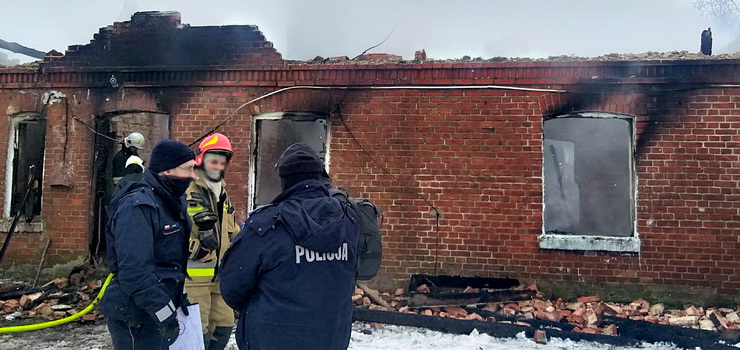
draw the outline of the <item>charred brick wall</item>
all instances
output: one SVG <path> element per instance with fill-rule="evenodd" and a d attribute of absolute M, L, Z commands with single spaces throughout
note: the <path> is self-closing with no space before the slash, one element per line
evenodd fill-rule
<path fill-rule="evenodd" d="M 215 27 L 192 27 L 181 23 L 179 12 L 138 12 L 128 21 L 115 23 L 100 30 L 87 45 L 71 45 L 62 58 L 54 59 L 45 65 L 45 69 L 52 70 L 56 67 L 170 67 L 225 67 L 282 64 L 282 57 L 265 38 L 256 26 L 238 25 Z"/>
<path fill-rule="evenodd" d="M 3 263 L 6 266 L 17 264 L 29 264 L 34 261 L 38 263 L 47 238 L 51 238 L 52 242 L 48 252 L 47 261 L 52 264 L 68 261 L 72 258 L 87 255 L 89 237 L 88 224 L 90 217 L 90 173 L 92 142 L 91 136 L 83 126 L 73 122 L 73 118 L 89 119 L 90 108 L 82 102 L 86 92 L 70 89 L 36 88 L 2 88 L 0 92 L 0 104 L 3 105 L 6 117 L 0 119 L 0 140 L 3 150 L 7 150 L 9 140 L 10 118 L 30 112 L 41 113 L 47 117 L 42 206 L 42 214 L 31 224 L 26 224 L 22 219 Z M 71 187 L 52 187 L 53 179 L 60 179 L 67 170 L 73 173 Z M 2 152 L 0 162 L 2 162 L 3 195 L 10 189 L 5 181 L 7 152 Z M 6 217 L 3 221 L 4 232 L 1 236 L 4 240 L 11 219 Z M 15 73 L 0 73 L 4 79 Z M 56 96 L 50 102 L 48 98 L 50 93 Z"/>
<path fill-rule="evenodd" d="M 740 74 L 740 63 L 732 61 L 655 62 L 493 63 L 366 65 L 262 65 L 184 69 L 176 64 L 165 70 L 146 68 L 116 71 L 112 62 L 102 69 L 72 63 L 56 60 L 40 72 L 0 71 L 0 102 L 6 111 L 40 110 L 38 95 L 52 88 L 65 93 L 75 116 L 90 123 L 92 116 L 121 111 L 168 113 L 172 119 L 172 137 L 190 144 L 228 117 L 232 118 L 219 130 L 229 136 L 237 152 L 227 172 L 228 190 L 237 206 L 246 208 L 252 117 L 263 113 L 282 111 L 318 112 L 330 116 L 331 173 L 336 183 L 349 188 L 354 196 L 373 199 L 385 211 L 383 264 L 378 283 L 400 285 L 413 273 L 459 274 L 573 282 L 706 286 L 724 294 L 738 294 L 740 283 L 734 276 L 740 274 L 738 222 L 740 207 L 739 180 L 740 128 L 740 89 L 732 86 Z M 537 243 L 543 227 L 543 117 L 576 111 L 598 111 L 633 115 L 636 119 L 637 230 L 641 240 L 640 253 L 544 250 Z M 8 258 L 19 264 L 37 262 L 43 235 L 54 238 L 49 256 L 59 262 L 87 253 L 91 200 L 89 171 L 92 161 L 92 135 L 81 123 L 69 121 L 69 153 L 78 175 L 75 188 L 44 188 L 44 234 L 25 233 L 15 238 Z M 47 170 L 60 161 L 63 148 L 64 108 L 58 103 L 48 107 Z M 248 105 L 242 104 L 281 88 L 297 86 L 316 87 L 286 90 Z M 0 123 L 0 145 L 8 140 L 6 119 Z M 116 88 L 108 82 L 112 73 L 121 80 Z M 550 89 L 520 91 L 508 87 Z"/>

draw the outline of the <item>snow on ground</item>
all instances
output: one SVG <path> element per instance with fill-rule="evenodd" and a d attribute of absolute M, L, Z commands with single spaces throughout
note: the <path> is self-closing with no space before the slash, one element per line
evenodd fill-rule
<path fill-rule="evenodd" d="M 475 332 L 468 335 L 447 334 L 420 328 L 386 325 L 381 328 L 372 328 L 364 323 L 354 323 L 349 350 L 374 350 L 378 349 L 389 350 L 432 349 L 459 350 L 523 350 L 527 349 L 550 350 L 625 350 L 632 349 L 655 350 L 675 350 L 680 349 L 671 344 L 647 344 L 630 347 L 623 347 L 583 341 L 577 342 L 552 338 L 547 345 L 536 344 L 521 333 L 515 338 L 497 338 Z M 92 325 L 61 326 L 40 331 L 6 335 L 0 335 L 0 349 L 5 350 L 17 349 L 50 350 L 99 350 L 112 349 L 105 322 L 97 322 Z M 227 350 L 238 350 L 233 334 Z"/>
<path fill-rule="evenodd" d="M 517 338 L 500 338 L 492 337 L 486 334 L 479 334 L 475 331 L 468 335 L 461 335 L 449 334 L 420 328 L 388 325 L 380 329 L 370 328 L 366 325 L 356 323 L 353 328 L 349 349 L 354 350 L 386 349 L 393 350 L 428 349 L 463 350 L 519 350 L 530 349 L 553 350 L 620 350 L 635 349 L 658 350 L 674 350 L 679 349 L 671 344 L 647 344 L 643 346 L 627 347 L 621 347 L 585 341 L 577 342 L 553 338 L 545 345 L 537 344 L 525 337 L 523 332 L 517 335 Z M 368 330 L 373 333 L 365 334 Z"/>

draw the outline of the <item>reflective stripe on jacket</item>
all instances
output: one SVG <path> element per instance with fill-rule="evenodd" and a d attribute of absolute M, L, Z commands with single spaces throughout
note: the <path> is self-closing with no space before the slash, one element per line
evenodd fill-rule
<path fill-rule="evenodd" d="M 235 209 L 231 203 L 225 189 L 226 185 L 224 180 L 221 181 L 222 191 L 220 198 L 216 196 L 206 183 L 204 171 L 201 169 L 196 169 L 197 180 L 192 182 L 186 192 L 188 203 L 187 213 L 191 218 L 197 213 L 208 209 L 214 213 L 218 214 L 220 222 L 215 225 L 216 235 L 219 242 L 219 248 L 198 260 L 188 260 L 188 272 L 191 277 L 213 277 L 216 272 L 216 265 L 228 247 L 230 243 L 231 238 L 239 232 L 240 228 L 236 222 Z M 190 240 L 198 240 L 198 227 L 193 223 L 190 236 Z M 191 254 L 193 249 L 199 249 L 200 244 L 190 244 Z"/>

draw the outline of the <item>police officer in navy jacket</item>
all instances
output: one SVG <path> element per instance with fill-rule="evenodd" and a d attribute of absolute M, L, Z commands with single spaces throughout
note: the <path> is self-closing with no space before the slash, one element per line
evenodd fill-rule
<path fill-rule="evenodd" d="M 115 350 L 166 349 L 179 335 L 179 326 L 175 310 L 188 299 L 182 297 L 188 254 L 188 240 L 191 230 L 184 193 L 195 176 L 194 169 L 194 152 L 178 141 L 164 140 L 156 144 L 151 155 L 149 168 L 140 181 L 127 183 L 116 195 L 108 208 L 110 219 L 108 223 L 106 237 L 108 266 L 114 276 L 102 300 L 101 311 L 106 317 Z"/>
<path fill-rule="evenodd" d="M 304 143 L 296 143 L 286 149 L 275 165 L 284 190 L 269 204 L 251 212 L 244 228 L 234 239 L 222 262 L 220 273 L 222 295 L 227 304 L 240 313 L 236 332 L 237 344 L 241 350 L 307 349 L 324 350 L 347 349 L 351 331 L 352 307 L 351 298 L 355 285 L 358 232 L 356 227 L 357 215 L 343 203 L 329 195 L 324 164 L 317 152 Z"/>

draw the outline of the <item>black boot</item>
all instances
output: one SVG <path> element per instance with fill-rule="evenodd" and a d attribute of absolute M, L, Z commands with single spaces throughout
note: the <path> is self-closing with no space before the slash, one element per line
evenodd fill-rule
<path fill-rule="evenodd" d="M 224 350 L 229 341 L 233 328 L 234 327 L 216 327 L 213 333 L 213 335 L 208 345 L 207 350 Z"/>

